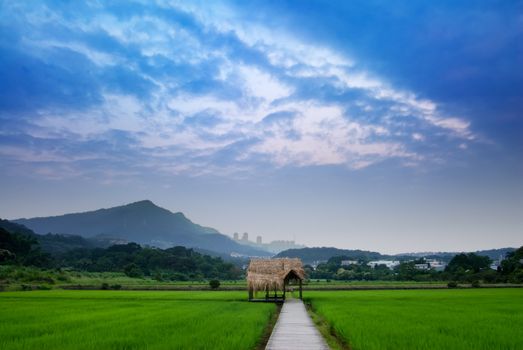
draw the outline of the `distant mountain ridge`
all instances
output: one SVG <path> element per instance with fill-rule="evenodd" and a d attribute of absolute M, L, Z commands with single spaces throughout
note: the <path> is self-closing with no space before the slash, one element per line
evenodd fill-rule
<path fill-rule="evenodd" d="M 360 259 L 369 260 L 376 260 L 388 257 L 377 252 L 358 250 L 350 250 L 331 247 L 311 247 L 313 248 L 291 249 L 283 251 L 275 256 L 278 257 L 300 258 L 305 264 L 311 264 L 315 262 L 326 261 L 331 258 L 337 256 L 345 256 L 350 259 L 356 260 Z"/>
<path fill-rule="evenodd" d="M 61 234 L 54 234 L 50 233 L 43 235 L 37 234 L 30 229 L 23 225 L 6 220 L 0 219 L 0 228 L 3 229 L 12 234 L 17 233 L 36 239 L 41 248 L 44 252 L 53 254 L 66 252 L 74 249 L 83 248 L 89 249 L 94 248 L 104 248 L 109 246 L 113 242 L 101 240 L 90 239 L 75 235 Z"/>
<path fill-rule="evenodd" d="M 491 249 L 473 251 L 469 251 L 477 255 L 488 256 L 492 260 L 497 260 L 501 257 L 506 257 L 507 253 L 511 252 L 516 250 L 516 248 L 510 247 L 505 248 Z M 406 256 L 419 257 L 434 258 L 438 258 L 444 260 L 450 260 L 453 256 L 463 252 L 418 252 L 414 253 L 404 253 L 400 255 Z M 469 253 L 468 251 L 463 253 Z"/>
<path fill-rule="evenodd" d="M 79 213 L 75 213 L 49 217 L 42 217 L 12 220 L 12 222 L 24 225 L 38 234 L 44 234 L 48 233 L 77 235 L 87 238 L 95 239 L 99 237 L 103 239 L 111 238 L 164 248 L 175 246 L 183 246 L 193 248 L 198 248 L 225 254 L 235 253 L 256 256 L 269 256 L 269 253 L 246 246 L 241 245 L 214 229 L 196 224 L 187 218 L 180 212 L 174 213 L 158 206 L 148 200 L 143 200 L 137 202 L 115 207 Z"/>
<path fill-rule="evenodd" d="M 405 253 L 392 255 L 388 255 L 370 251 L 341 249 L 332 247 L 311 247 L 313 248 L 292 249 L 286 250 L 279 253 L 274 257 L 279 257 L 300 258 L 304 263 L 309 264 L 321 261 L 326 261 L 333 257 L 342 256 L 355 260 L 363 259 L 364 260 L 378 260 L 383 259 L 406 260 L 423 257 L 436 259 L 448 262 L 456 255 L 461 252 L 437 252 L 415 253 Z M 498 249 L 492 249 L 472 252 L 478 255 L 487 256 L 493 260 L 498 260 L 501 256 L 505 257 L 507 253 L 516 250 L 515 248 L 502 248 Z"/>

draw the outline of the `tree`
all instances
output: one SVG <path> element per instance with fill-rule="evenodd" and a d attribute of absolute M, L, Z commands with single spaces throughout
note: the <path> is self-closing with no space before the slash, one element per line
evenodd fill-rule
<path fill-rule="evenodd" d="M 217 280 L 214 279 L 209 281 L 209 284 L 212 289 L 216 289 L 219 288 L 220 284 L 220 282 L 221 281 Z"/>
<path fill-rule="evenodd" d="M 447 282 L 449 283 L 447 284 L 448 288 L 457 288 L 458 286 L 457 282 L 453 281 L 449 281 L 451 282 Z"/>
<path fill-rule="evenodd" d="M 0 227 L 0 249 L 2 252 L 0 255 L 0 262 L 9 263 L 14 263 L 29 266 L 34 266 L 47 267 L 50 265 L 51 261 L 49 254 L 43 253 L 41 251 L 38 243 L 35 237 L 30 235 L 25 232 L 10 232 Z"/>
<path fill-rule="evenodd" d="M 414 278 L 418 272 L 415 267 L 415 263 L 413 262 L 405 262 L 395 267 L 395 271 L 397 275 L 398 280 L 414 280 Z"/>
<path fill-rule="evenodd" d="M 516 250 L 507 254 L 506 259 L 504 259 L 501 263 L 501 269 L 504 274 L 509 274 L 514 272 L 519 269 L 523 269 L 522 258 L 523 260 L 523 246 Z"/>
<path fill-rule="evenodd" d="M 460 270 L 467 272 L 472 272 L 477 273 L 485 269 L 489 268 L 491 263 L 491 259 L 486 256 L 482 256 L 471 253 L 465 254 L 464 252 L 453 257 L 446 268 L 446 271 L 453 272 L 457 272 Z"/>
<path fill-rule="evenodd" d="M 124 269 L 125 274 L 130 277 L 134 278 L 138 278 L 143 276 L 143 273 L 141 269 L 135 263 L 131 263 L 127 265 L 126 265 Z"/>
<path fill-rule="evenodd" d="M 0 249 L 0 264 L 4 262 L 14 261 L 16 259 L 16 255 L 8 250 L 4 249 Z"/>

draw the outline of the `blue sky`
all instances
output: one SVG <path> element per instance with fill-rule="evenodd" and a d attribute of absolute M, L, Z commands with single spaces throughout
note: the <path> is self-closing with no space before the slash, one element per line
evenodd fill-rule
<path fill-rule="evenodd" d="M 270 239 L 293 239 L 306 244 L 398 252 L 410 250 L 466 250 L 522 244 L 523 230 L 523 68 L 523 1 L 440 1 L 436 2 L 388 1 L 282 1 L 180 2 L 176 1 L 76 2 L 58 1 L 36 2 L 2 1 L 0 11 L 0 114 L 1 216 L 8 218 L 40 216 L 112 206 L 146 198 L 174 211 L 182 211 L 196 222 L 214 227 L 227 234 L 244 231 Z"/>

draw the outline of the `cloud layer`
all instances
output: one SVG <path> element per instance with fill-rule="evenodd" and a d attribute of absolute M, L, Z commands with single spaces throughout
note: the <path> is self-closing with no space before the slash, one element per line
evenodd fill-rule
<path fill-rule="evenodd" d="M 107 181 L 117 177 L 138 175 L 146 171 L 196 176 L 205 174 L 234 175 L 275 168 L 332 165 L 361 169 L 386 160 L 393 160 L 405 166 L 418 166 L 452 152 L 462 152 L 477 138 L 468 119 L 442 112 L 436 102 L 418 97 L 416 92 L 397 88 L 365 68 L 364 64 L 329 47 L 299 39 L 288 31 L 245 21 L 236 16 L 233 8 L 221 4 L 212 6 L 182 5 L 160 1 L 115 5 L 92 2 L 59 7 L 52 4 L 3 3 L 0 16 L 1 52 L 0 130 L 0 162 L 12 170 L 50 178 L 81 176 L 103 177 Z"/>

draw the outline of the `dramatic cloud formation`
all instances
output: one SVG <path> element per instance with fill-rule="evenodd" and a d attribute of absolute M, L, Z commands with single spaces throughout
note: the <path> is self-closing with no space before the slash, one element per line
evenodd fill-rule
<path fill-rule="evenodd" d="M 94 2 L 58 7 L 51 4 L 3 3 L 1 19 L 3 24 L 2 57 L 3 94 L 0 108 L 1 128 L 0 154 L 4 164 L 50 178 L 102 172 L 105 176 L 154 170 L 172 174 L 198 175 L 208 173 L 229 175 L 264 167 L 342 165 L 350 169 L 360 169 L 391 158 L 409 167 L 439 159 L 450 148 L 457 152 L 476 140 L 470 121 L 460 116 L 441 111 L 436 102 L 417 97 L 416 92 L 397 88 L 367 69 L 358 60 L 328 47 L 302 41 L 283 29 L 246 22 L 235 16 L 234 7 L 178 4 L 162 1 L 115 5 Z"/>
<path fill-rule="evenodd" d="M 518 0 L 441 0 L 437 1 L 383 0 L 326 1 L 322 0 L 241 1 L 233 0 L 30 1 L 0 0 L 0 193 L 0 218 L 55 215 L 149 199 L 169 209 L 182 211 L 196 222 L 216 228 L 224 233 L 244 232 L 270 239 L 294 239 L 305 244 L 400 252 L 410 250 L 464 250 L 521 245 L 523 194 L 523 68 L 523 2 Z"/>

